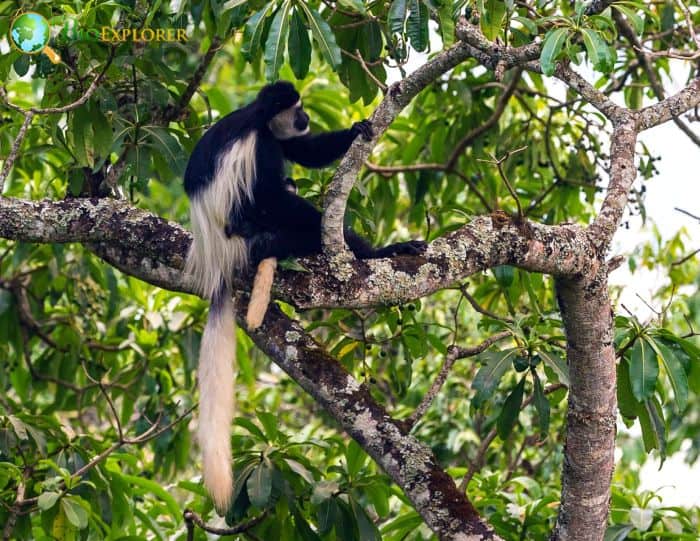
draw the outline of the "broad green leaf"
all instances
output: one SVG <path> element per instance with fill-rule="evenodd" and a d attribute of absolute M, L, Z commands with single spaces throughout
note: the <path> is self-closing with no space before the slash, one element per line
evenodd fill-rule
<path fill-rule="evenodd" d="M 148 134 L 148 145 L 155 149 L 165 161 L 175 176 L 183 176 L 187 161 L 187 156 L 178 140 L 165 128 L 154 126 L 142 126 L 142 130 Z"/>
<path fill-rule="evenodd" d="M 270 82 L 276 79 L 280 68 L 284 60 L 284 51 L 289 29 L 289 17 L 290 1 L 286 0 L 277 11 L 273 18 L 268 34 L 265 46 L 266 77 Z"/>
<path fill-rule="evenodd" d="M 444 47 L 449 47 L 455 42 L 455 23 L 452 14 L 452 8 L 448 2 L 439 7 L 439 27 Z"/>
<path fill-rule="evenodd" d="M 293 12 L 289 30 L 288 51 L 289 61 L 294 74 L 297 79 L 304 79 L 308 73 L 311 57 L 311 44 L 308 35 L 308 31 L 298 10 L 296 8 Z"/>
<path fill-rule="evenodd" d="M 349 443 L 345 452 L 346 463 L 347 470 L 350 477 L 355 477 L 363 466 L 367 457 L 367 456 L 360 446 L 355 440 L 351 440 Z"/>
<path fill-rule="evenodd" d="M 635 419 L 638 415 L 642 405 L 633 395 L 629 373 L 629 366 L 627 361 L 623 357 L 620 361 L 617 367 L 617 391 L 618 409 L 623 416 L 629 419 Z"/>
<path fill-rule="evenodd" d="M 272 471 L 269 465 L 265 462 L 260 462 L 249 477 L 246 483 L 247 494 L 250 499 L 251 503 L 260 509 L 264 509 L 268 504 L 270 498 L 272 486 Z"/>
<path fill-rule="evenodd" d="M 316 509 L 316 513 L 318 528 L 318 533 L 323 536 L 329 533 L 335 525 L 339 511 L 334 498 L 328 498 L 320 503 Z"/>
<path fill-rule="evenodd" d="M 609 526 L 606 531 L 604 537 L 603 541 L 621 541 L 625 540 L 630 532 L 634 530 L 634 526 L 627 524 L 619 524 L 617 525 Z"/>
<path fill-rule="evenodd" d="M 182 516 L 182 511 L 178 503 L 169 492 L 162 487 L 160 483 L 143 477 L 125 474 L 121 474 L 122 479 L 134 487 L 137 487 L 145 492 L 149 492 L 155 495 L 160 500 L 164 502 L 170 513 L 173 520 L 180 520 Z"/>
<path fill-rule="evenodd" d="M 502 440 L 506 440 L 518 419 L 523 399 L 526 377 L 523 377 L 506 399 L 497 421 L 497 428 L 499 436 Z"/>
<path fill-rule="evenodd" d="M 548 32 L 544 40 L 540 58 L 542 70 L 544 74 L 550 76 L 554 73 L 556 65 L 556 60 L 560 53 L 569 35 L 569 28 L 557 28 Z"/>
<path fill-rule="evenodd" d="M 632 348 L 630 362 L 630 378 L 632 390 L 635 397 L 640 402 L 652 395 L 655 387 L 658 375 L 659 369 L 657 356 L 655 352 L 644 339 L 638 338 Z"/>
<path fill-rule="evenodd" d="M 569 375 L 567 363 L 559 356 L 549 351 L 538 351 L 539 354 L 545 364 L 546 365 L 555 372 L 560 382 L 569 387 Z"/>
<path fill-rule="evenodd" d="M 612 7 L 617 10 L 624 15 L 626 19 L 630 22 L 635 32 L 640 36 L 644 31 L 644 18 L 636 13 L 633 9 L 619 4 L 613 4 Z"/>
<path fill-rule="evenodd" d="M 404 28 L 406 17 L 408 10 L 408 0 L 394 0 L 391 5 L 389 10 L 387 19 L 389 28 L 391 32 L 401 34 L 404 32 Z"/>
<path fill-rule="evenodd" d="M 499 265 L 491 269 L 499 285 L 504 289 L 509 287 L 513 284 L 515 275 L 515 270 L 513 266 L 507 265 Z"/>
<path fill-rule="evenodd" d="M 241 53 L 249 60 L 256 58 L 259 52 L 265 27 L 265 22 L 267 14 L 274 5 L 271 1 L 263 8 L 252 15 L 246 24 L 243 37 L 243 44 L 241 48 Z"/>
<path fill-rule="evenodd" d="M 645 449 L 647 453 L 654 449 L 658 450 L 663 462 L 666 456 L 666 428 L 661 407 L 656 398 L 652 398 L 644 401 L 639 417 Z"/>
<path fill-rule="evenodd" d="M 654 350 L 658 357 L 662 362 L 673 389 L 676 406 L 679 414 L 685 409 L 688 399 L 688 380 L 684 369 L 680 361 L 676 356 L 672 348 L 666 346 L 663 342 L 655 340 L 651 337 L 646 337 L 649 344 Z"/>
<path fill-rule="evenodd" d="M 472 388 L 477 391 L 472 401 L 474 406 L 478 408 L 489 398 L 508 368 L 512 364 L 512 359 L 517 353 L 517 349 L 509 349 L 500 351 L 487 351 L 479 356 L 486 361 L 485 365 L 480 368 L 475 377 L 472 383 Z"/>
<path fill-rule="evenodd" d="M 60 494 L 56 492 L 44 492 L 39 496 L 37 504 L 40 509 L 44 511 L 53 507 L 58 500 L 60 496 Z"/>
<path fill-rule="evenodd" d="M 597 31 L 589 29 L 582 29 L 581 32 L 588 56 L 595 69 L 605 72 L 612 70 L 614 66 L 614 62 L 608 45 Z"/>
<path fill-rule="evenodd" d="M 480 22 L 481 29 L 486 38 L 493 41 L 498 37 L 501 31 L 506 13 L 506 4 L 501 0 L 479 0 Z"/>
<path fill-rule="evenodd" d="M 421 0 L 411 0 L 411 5 L 410 14 L 407 21 L 406 28 L 407 34 L 410 39 L 411 45 L 415 50 L 423 52 L 429 45 L 428 29 L 429 13 L 427 8 Z"/>
<path fill-rule="evenodd" d="M 245 3 L 248 0 L 228 0 L 222 5 L 222 10 L 229 10 L 239 6 Z"/>
<path fill-rule="evenodd" d="M 257 411 L 256 415 L 260 421 L 264 428 L 267 437 L 269 441 L 274 441 L 278 439 L 279 435 L 278 423 L 279 421 L 277 417 L 272 414 L 268 412 L 262 411 Z"/>
<path fill-rule="evenodd" d="M 547 434 L 549 428 L 550 416 L 550 405 L 543 388 L 540 379 L 533 372 L 534 378 L 534 388 L 533 403 L 538 414 L 539 420 L 540 432 L 543 434 Z"/>
<path fill-rule="evenodd" d="M 369 517 L 363 507 L 356 501 L 354 497 L 349 498 L 351 508 L 356 520 L 357 525 L 359 532 L 359 537 L 361 541 L 381 541 L 382 537 L 374 523 Z"/>
<path fill-rule="evenodd" d="M 336 70 L 341 63 L 342 59 L 340 49 L 337 44 L 333 32 L 327 22 L 322 18 L 320 14 L 303 2 L 298 3 L 306 13 L 308 23 L 315 40 L 327 62 Z"/>
<path fill-rule="evenodd" d="M 88 513 L 80 504 L 71 497 L 64 497 L 61 501 L 61 507 L 69 522 L 78 529 L 83 529 L 87 527 L 88 521 Z"/>
<path fill-rule="evenodd" d="M 362 14 L 366 14 L 366 9 L 363 0 L 338 0 L 338 4 Z"/>

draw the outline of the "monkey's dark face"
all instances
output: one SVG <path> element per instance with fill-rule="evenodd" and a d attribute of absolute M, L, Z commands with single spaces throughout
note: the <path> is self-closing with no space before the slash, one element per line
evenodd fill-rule
<path fill-rule="evenodd" d="M 309 117 L 304 110 L 300 99 L 292 106 L 285 109 L 273 116 L 268 125 L 269 128 L 275 138 L 283 140 L 304 135 L 309 132 Z"/>

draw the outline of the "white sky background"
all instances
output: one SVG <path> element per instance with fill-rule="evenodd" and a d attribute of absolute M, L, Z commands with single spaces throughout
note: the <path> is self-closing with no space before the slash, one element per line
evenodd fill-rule
<path fill-rule="evenodd" d="M 651 228 L 655 224 L 664 239 L 670 239 L 680 228 L 685 228 L 688 234 L 685 240 L 687 253 L 700 248 L 700 223 L 673 209 L 679 207 L 700 217 L 700 150 L 671 121 L 640 134 L 640 138 L 655 156 L 662 156 L 655 164 L 659 174 L 646 183 L 646 197 L 647 223 L 644 227 L 639 216 L 629 218 L 629 230 L 620 227 L 613 242 L 612 255 L 630 255 L 634 249 L 653 237 Z M 665 461 L 663 468 L 659 471 L 659 460 L 652 456 L 640 471 L 641 489 L 659 493 L 663 498 L 661 506 L 677 505 L 686 507 L 700 504 L 700 460 L 692 468 L 683 462 L 684 453 L 680 452 Z M 610 276 L 610 285 L 625 286 L 619 300 L 642 320 L 651 316 L 651 311 L 637 295 L 657 308 L 651 300 L 654 292 L 667 278 L 664 272 L 637 269 L 634 275 L 629 273 L 627 265 L 623 265 Z M 688 67 L 681 61 L 672 61 L 672 79 L 662 80 L 668 96 L 684 87 Z M 411 51 L 411 56 L 405 68 L 408 74 L 427 61 L 427 55 Z M 432 51 L 442 50 L 442 44 L 435 24 L 431 20 L 430 37 Z M 549 79 L 553 95 L 563 97 L 565 90 L 564 84 L 554 79 Z M 575 67 L 590 82 L 594 82 L 596 78 L 591 68 Z M 388 85 L 402 78 L 398 70 L 388 70 Z M 641 438 L 641 431 L 636 424 L 630 432 L 635 437 Z M 700 122 L 689 124 L 700 135 Z M 612 96 L 615 102 L 624 105 L 621 96 Z M 617 429 L 621 432 L 628 430 L 620 423 Z"/>

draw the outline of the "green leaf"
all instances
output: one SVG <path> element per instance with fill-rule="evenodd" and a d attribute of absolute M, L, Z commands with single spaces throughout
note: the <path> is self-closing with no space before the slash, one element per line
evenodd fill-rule
<path fill-rule="evenodd" d="M 540 433 L 547 434 L 549 428 L 550 416 L 550 404 L 544 392 L 541 381 L 533 370 L 534 382 L 534 389 L 533 402 L 539 418 Z"/>
<path fill-rule="evenodd" d="M 49 509 L 55 505 L 59 498 L 60 494 L 56 492 L 43 492 L 38 498 L 38 507 L 44 511 Z"/>
<path fill-rule="evenodd" d="M 506 13 L 506 4 L 501 0 L 479 0 L 479 10 L 481 14 L 480 21 L 481 30 L 487 39 L 494 41 L 500 34 Z"/>
<path fill-rule="evenodd" d="M 478 408 L 488 399 L 511 364 L 513 356 L 518 353 L 516 348 L 499 351 L 487 351 L 479 356 L 486 361 L 485 365 L 480 368 L 475 377 L 472 383 L 472 388 L 477 391 L 473 399 L 473 403 L 474 407 Z"/>
<path fill-rule="evenodd" d="M 87 527 L 88 523 L 88 513 L 73 497 L 66 497 L 61 500 L 61 507 L 69 522 L 78 529 L 83 529 Z"/>
<path fill-rule="evenodd" d="M 271 24 L 265 46 L 266 78 L 271 81 L 276 79 L 280 68 L 284 60 L 284 46 L 289 30 L 289 17 L 290 1 L 288 0 L 283 3 L 274 16 Z"/>
<path fill-rule="evenodd" d="M 108 155 L 112 146 L 112 128 L 109 121 L 99 108 L 97 103 L 93 102 L 90 108 L 90 114 L 92 118 L 92 128 L 94 135 L 94 146 L 96 154 L 104 158 Z"/>
<path fill-rule="evenodd" d="M 644 401 L 639 417 L 645 449 L 647 453 L 654 449 L 658 450 L 663 462 L 666 455 L 666 428 L 661 407 L 656 398 L 652 398 Z"/>
<path fill-rule="evenodd" d="M 243 37 L 243 44 L 241 48 L 241 52 L 244 57 L 249 60 L 256 58 L 259 52 L 265 27 L 266 16 L 269 11 L 274 5 L 274 3 L 268 3 L 265 7 L 252 15 L 246 24 Z"/>
<path fill-rule="evenodd" d="M 387 20 L 390 31 L 393 33 L 403 34 L 406 17 L 408 10 L 408 4 L 407 0 L 394 0 L 391 5 L 388 13 Z"/>
<path fill-rule="evenodd" d="M 316 513 L 318 528 L 318 533 L 323 536 L 330 532 L 335 524 L 339 512 L 334 498 L 328 498 L 320 503 L 316 509 Z"/>
<path fill-rule="evenodd" d="M 507 439 L 518 419 L 523 399 L 526 377 L 523 377 L 506 399 L 497 421 L 497 428 L 499 436 L 503 440 Z"/>
<path fill-rule="evenodd" d="M 569 387 L 569 376 L 568 367 L 566 361 L 559 356 L 549 351 L 540 351 L 538 352 L 544 363 L 546 365 L 555 372 L 560 382 Z"/>
<path fill-rule="evenodd" d="M 367 514 L 363 507 L 356 501 L 354 497 L 349 498 L 351 508 L 356 520 L 357 525 L 359 532 L 359 539 L 362 541 L 381 541 L 382 538 L 377 528 Z"/>
<path fill-rule="evenodd" d="M 28 72 L 30 65 L 30 59 L 29 55 L 22 54 L 14 61 L 13 66 L 14 70 L 18 76 L 22 77 Z"/>
<path fill-rule="evenodd" d="M 334 69 L 338 68 L 342 61 L 341 52 L 336 42 L 335 37 L 328 23 L 313 9 L 308 6 L 305 1 L 298 4 L 305 11 L 312 34 L 324 57 L 328 63 L 332 65 Z"/>
<path fill-rule="evenodd" d="M 548 32 L 544 40 L 540 59 L 542 70 L 544 74 L 550 76 L 554 73 L 556 65 L 556 60 L 560 53 L 569 35 L 569 28 L 557 28 Z"/>
<path fill-rule="evenodd" d="M 499 265 L 491 269 L 498 283 L 501 287 L 505 289 L 509 287 L 513 284 L 515 275 L 515 270 L 513 266 L 507 265 Z"/>
<path fill-rule="evenodd" d="M 627 524 L 621 524 L 608 527 L 605 533 L 603 541 L 624 541 L 632 530 L 634 530 L 634 526 Z"/>
<path fill-rule="evenodd" d="M 595 69 L 605 72 L 612 70 L 614 67 L 614 61 L 608 45 L 597 31 L 589 29 L 582 29 L 581 32 L 588 56 Z"/>
<path fill-rule="evenodd" d="M 678 413 L 682 413 L 687 404 L 688 398 L 688 380 L 682 364 L 671 347 L 667 347 L 663 342 L 657 341 L 650 337 L 648 337 L 649 344 L 655 351 L 658 357 L 662 362 L 673 389 L 675 401 Z"/>
<path fill-rule="evenodd" d="M 79 165 L 92 167 L 94 164 L 94 155 L 92 127 L 92 119 L 87 105 L 83 105 L 75 110 L 72 116 L 71 129 L 74 146 L 73 150 Z"/>
<path fill-rule="evenodd" d="M 427 48 L 429 43 L 428 30 L 429 13 L 427 8 L 423 2 L 419 0 L 411 0 L 411 8 L 406 27 L 408 36 L 412 47 L 416 50 L 422 52 Z"/>
<path fill-rule="evenodd" d="M 293 12 L 289 30 L 288 51 L 289 61 L 294 74 L 297 79 L 304 79 L 308 73 L 311 57 L 311 44 L 308 35 L 308 31 L 298 10 L 296 8 Z"/>
<path fill-rule="evenodd" d="M 636 340 L 631 352 L 630 367 L 630 378 L 632 390 L 635 397 L 640 402 L 652 395 L 655 387 L 659 370 L 657 355 L 643 337 Z"/>
<path fill-rule="evenodd" d="M 626 19 L 630 22 L 635 32 L 640 36 L 644 31 L 644 18 L 636 13 L 633 9 L 619 4 L 613 4 L 612 8 L 617 10 L 624 15 Z"/>
<path fill-rule="evenodd" d="M 154 126 L 143 126 L 142 128 L 148 135 L 148 145 L 157 150 L 164 159 L 174 175 L 178 176 L 183 176 L 187 161 L 187 155 L 178 140 L 165 128 Z"/>
<path fill-rule="evenodd" d="M 272 471 L 269 465 L 265 462 L 261 462 L 248 478 L 246 485 L 247 492 L 250 499 L 251 503 L 260 509 L 264 509 L 267 505 L 270 499 L 272 484 Z"/>
<path fill-rule="evenodd" d="M 348 445 L 345 454 L 348 473 L 350 477 L 355 477 L 363 466 L 367 456 L 360 446 L 355 440 L 351 440 Z"/>
<path fill-rule="evenodd" d="M 631 385 L 628 362 L 623 357 L 620 361 L 617 367 L 617 389 L 618 409 L 623 416 L 629 419 L 636 419 L 642 406 L 634 396 Z"/>
<path fill-rule="evenodd" d="M 362 14 L 366 14 L 366 9 L 362 0 L 338 0 L 338 4 Z"/>
<path fill-rule="evenodd" d="M 121 474 L 121 476 L 125 482 L 140 489 L 144 492 L 149 492 L 153 494 L 166 505 L 171 515 L 171 519 L 176 520 L 179 522 L 182 515 L 182 512 L 178 503 L 169 492 L 162 487 L 160 483 L 143 477 L 125 474 Z"/>
<path fill-rule="evenodd" d="M 452 13 L 452 7 L 449 3 L 445 3 L 440 6 L 438 11 L 439 15 L 439 27 L 444 47 L 449 47 L 455 42 L 455 22 Z"/>

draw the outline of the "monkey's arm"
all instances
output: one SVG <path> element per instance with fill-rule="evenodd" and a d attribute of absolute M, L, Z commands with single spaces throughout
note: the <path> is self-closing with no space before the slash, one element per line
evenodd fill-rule
<path fill-rule="evenodd" d="M 280 141 L 284 154 L 287 159 L 305 167 L 314 168 L 324 167 L 343 156 L 358 135 L 362 135 L 365 140 L 370 140 L 373 135 L 370 121 L 365 120 L 356 123 L 349 129 L 318 134 L 311 134 Z"/>

